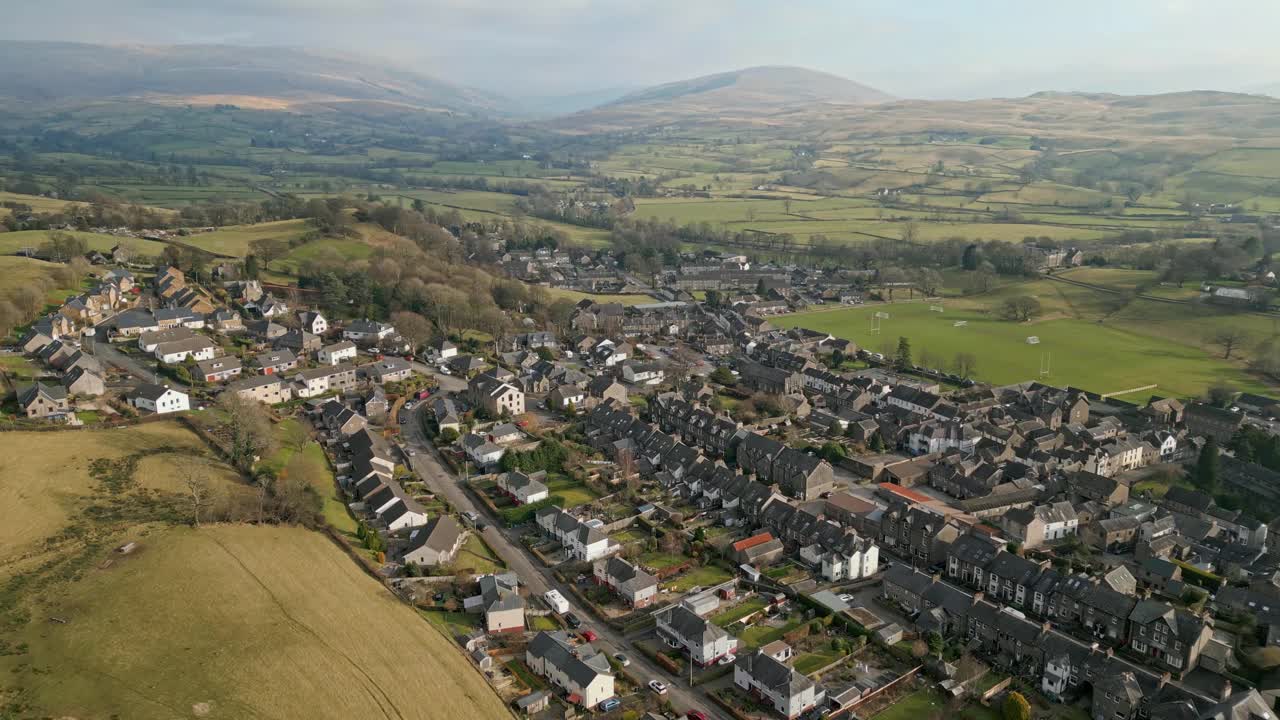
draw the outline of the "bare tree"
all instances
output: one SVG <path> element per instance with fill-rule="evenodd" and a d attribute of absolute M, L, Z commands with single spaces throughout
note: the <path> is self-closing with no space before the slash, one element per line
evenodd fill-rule
<path fill-rule="evenodd" d="M 198 458 L 190 458 L 183 463 L 179 471 L 191 503 L 192 521 L 192 527 L 200 528 L 202 514 L 210 502 L 210 489 L 207 468 L 203 460 Z"/>
<path fill-rule="evenodd" d="M 391 314 L 391 322 L 399 333 L 411 344 L 415 352 L 430 340 L 432 332 L 431 322 L 420 314 L 408 311 L 400 311 Z"/>
<path fill-rule="evenodd" d="M 311 437 L 303 423 L 294 421 L 285 424 L 284 441 L 287 446 L 298 452 L 304 450 L 311 441 Z"/>
<path fill-rule="evenodd" d="M 1248 341 L 1248 335 L 1237 327 L 1225 326 L 1215 332 L 1211 339 L 1212 344 L 1216 345 L 1222 349 L 1224 359 L 1230 359 L 1233 352 L 1240 345 Z"/>
<path fill-rule="evenodd" d="M 953 369 L 956 374 L 965 379 L 970 378 L 976 370 L 977 360 L 973 354 L 965 352 L 960 352 L 955 355 L 953 362 Z"/>
<path fill-rule="evenodd" d="M 233 465 L 242 473 L 248 474 L 259 457 L 269 453 L 275 444 L 272 424 L 263 406 L 255 400 L 243 398 L 234 393 L 224 393 L 219 397 L 218 405 L 225 415 L 229 446 L 227 452 Z"/>

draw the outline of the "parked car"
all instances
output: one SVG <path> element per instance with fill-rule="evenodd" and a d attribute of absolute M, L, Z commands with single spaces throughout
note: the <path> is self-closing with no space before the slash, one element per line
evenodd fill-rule
<path fill-rule="evenodd" d="M 717 660 L 717 665 L 721 665 L 721 666 L 733 664 L 735 661 L 735 657 L 730 654 L 726 654 Z"/>
<path fill-rule="evenodd" d="M 648 682 L 648 687 L 657 694 L 664 695 L 668 692 L 668 686 L 664 683 L 657 680 L 652 680 Z"/>
<path fill-rule="evenodd" d="M 583 622 L 573 613 L 571 612 L 565 615 L 564 619 L 566 623 L 570 628 L 575 629 L 580 628 Z"/>
<path fill-rule="evenodd" d="M 707 715 L 701 711 L 695 710 L 689 710 L 685 715 L 688 720 L 708 720 Z"/>
<path fill-rule="evenodd" d="M 855 598 L 850 594 L 839 594 L 839 599 L 847 604 L 853 604 Z"/>
<path fill-rule="evenodd" d="M 583 639 L 587 642 L 594 642 L 598 639 L 598 635 L 594 631 L 590 630 L 586 630 L 581 633 Z"/>
<path fill-rule="evenodd" d="M 621 653 L 614 653 L 613 658 L 620 666 L 624 667 L 628 667 L 631 661 L 625 654 Z"/>
<path fill-rule="evenodd" d="M 617 698 L 609 698 L 599 703 L 598 708 L 603 712 L 608 712 L 621 706 L 621 701 Z"/>

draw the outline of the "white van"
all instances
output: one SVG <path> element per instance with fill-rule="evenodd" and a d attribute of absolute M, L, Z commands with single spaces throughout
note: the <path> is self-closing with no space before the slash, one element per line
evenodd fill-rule
<path fill-rule="evenodd" d="M 545 593 L 543 597 L 547 604 L 556 612 L 560 614 L 566 613 L 570 610 L 570 606 L 567 600 L 558 590 L 552 589 Z"/>

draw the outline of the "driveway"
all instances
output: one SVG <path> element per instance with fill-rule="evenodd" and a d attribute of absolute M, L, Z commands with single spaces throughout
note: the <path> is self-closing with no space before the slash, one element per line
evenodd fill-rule
<path fill-rule="evenodd" d="M 442 496 L 459 512 L 471 511 L 487 519 L 487 528 L 480 534 L 510 570 L 514 571 L 531 593 L 541 595 L 551 589 L 558 589 L 567 598 L 575 598 L 566 585 L 556 581 L 550 569 L 543 566 L 499 526 L 462 486 L 461 482 L 441 462 L 435 449 L 423 436 L 419 413 L 423 410 L 420 405 L 402 428 L 402 440 L 417 451 L 409 460 L 414 471 L 432 491 Z M 709 717 L 724 718 L 724 714 L 699 692 L 676 680 L 642 654 L 632 651 L 623 634 L 607 624 L 589 621 L 595 618 L 582 610 L 577 613 L 587 621 L 585 626 L 595 631 L 600 639 L 595 644 L 607 653 L 623 652 L 632 660 L 628 672 L 643 684 L 652 679 L 660 679 L 669 686 L 668 697 L 678 711 L 700 710 Z"/>
<path fill-rule="evenodd" d="M 160 384 L 166 383 L 183 392 L 190 394 L 190 388 L 171 378 L 166 377 L 162 379 L 156 373 L 155 364 L 125 354 L 108 342 L 99 341 L 96 337 L 86 337 L 83 341 L 83 346 L 89 354 L 94 356 L 107 365 L 114 367 L 129 374 L 143 382 Z"/>
<path fill-rule="evenodd" d="M 466 380 L 454 375 L 445 375 L 438 373 L 434 367 L 415 360 L 411 364 L 412 368 L 417 372 L 427 377 L 433 377 L 438 381 L 440 392 L 447 392 L 462 393 L 467 390 L 467 384 Z"/>

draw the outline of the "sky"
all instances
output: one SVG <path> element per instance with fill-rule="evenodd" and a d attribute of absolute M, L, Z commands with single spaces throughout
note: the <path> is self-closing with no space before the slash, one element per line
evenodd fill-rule
<path fill-rule="evenodd" d="M 523 0 L 99 0 L 42 0 L 12 3 L 0 28 L 0 40 L 58 40 L 111 43 L 286 45 L 380 57 L 439 78 L 516 97 L 566 95 L 615 88 L 635 88 L 755 65 L 798 65 L 838 74 L 900 97 L 960 99 L 1019 96 L 1042 90 L 1142 93 L 1199 89 L 1280 91 L 1280 47 L 1271 36 L 1280 23 L 1280 3 L 1273 0 L 897 0 Z"/>

